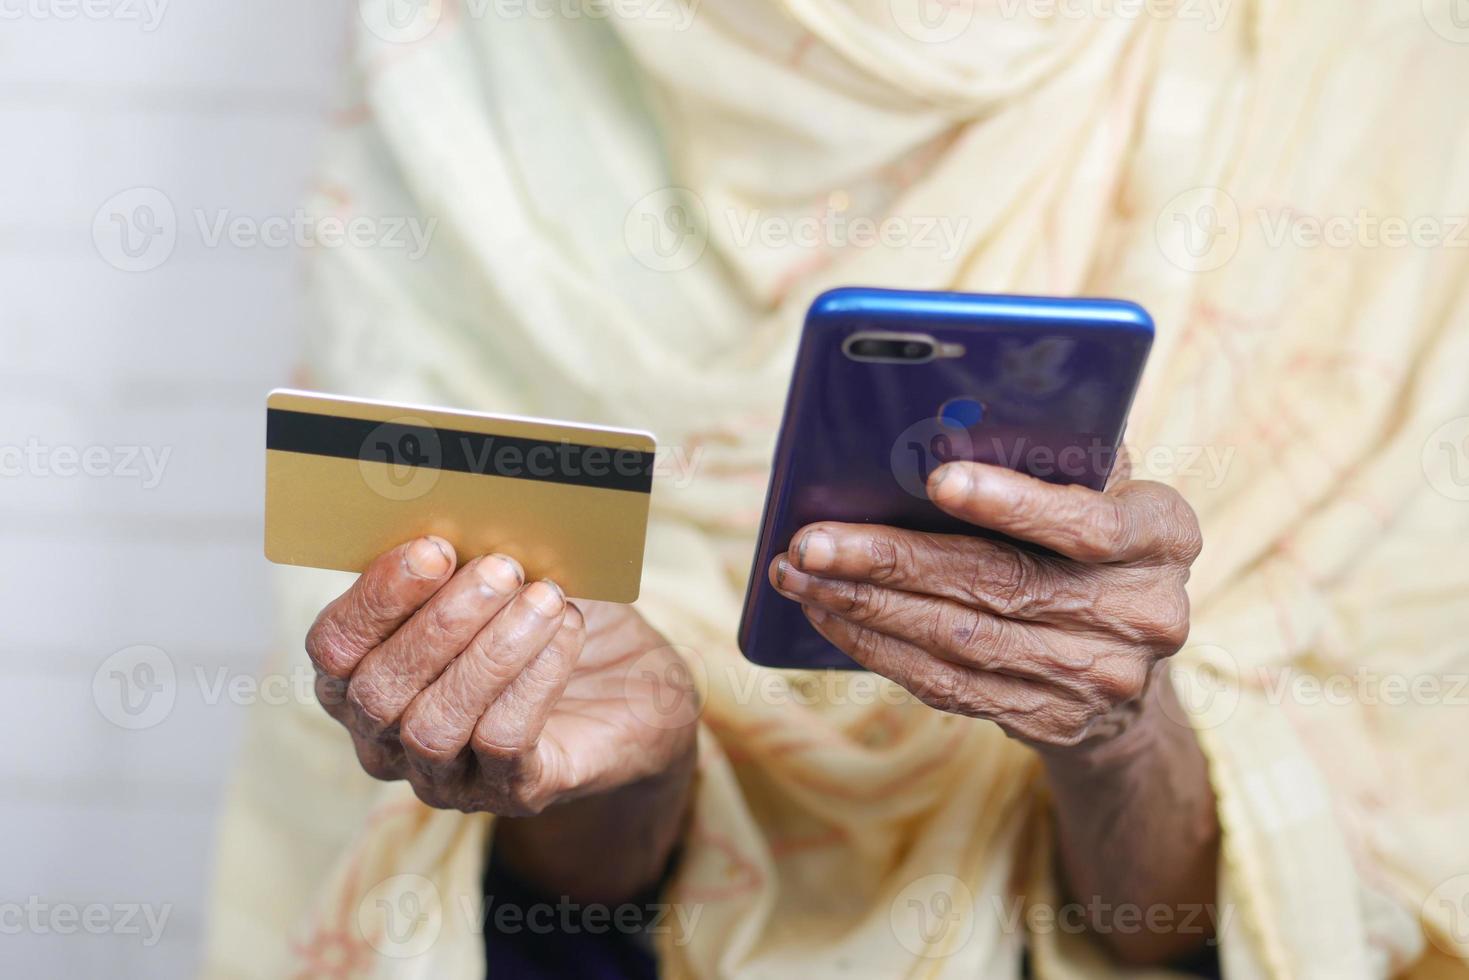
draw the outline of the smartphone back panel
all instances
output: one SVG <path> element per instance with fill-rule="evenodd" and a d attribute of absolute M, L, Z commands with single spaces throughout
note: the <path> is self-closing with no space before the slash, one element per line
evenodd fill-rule
<path fill-rule="evenodd" d="M 1004 465 L 1050 481 L 1104 487 L 1153 336 L 1153 322 L 1142 308 L 1124 301 L 919 292 L 849 288 L 830 291 L 813 302 L 803 331 L 779 437 L 739 635 L 740 648 L 751 661 L 772 667 L 857 669 L 857 665 L 813 630 L 795 602 L 780 596 L 769 584 L 767 569 L 800 528 L 817 521 L 867 522 L 941 533 L 980 533 L 976 528 L 947 516 L 926 498 L 926 477 L 941 463 L 961 458 Z M 930 338 L 937 356 L 911 361 L 865 360 L 852 357 L 874 335 L 881 341 L 902 345 L 910 334 Z"/>

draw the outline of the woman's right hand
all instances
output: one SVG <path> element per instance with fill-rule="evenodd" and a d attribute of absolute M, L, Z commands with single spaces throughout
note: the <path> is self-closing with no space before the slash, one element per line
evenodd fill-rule
<path fill-rule="evenodd" d="M 692 769 L 697 694 L 675 650 L 628 606 L 599 603 L 571 604 L 552 581 L 525 582 L 521 566 L 512 558 L 495 554 L 473 559 L 455 573 L 455 552 L 445 540 L 427 536 L 380 555 L 344 594 L 323 609 L 309 632 L 305 647 L 317 670 L 316 695 L 327 712 L 347 728 L 363 769 L 380 780 L 406 779 L 428 806 L 528 818 L 554 804 L 650 782 L 670 785 L 681 799 Z"/>

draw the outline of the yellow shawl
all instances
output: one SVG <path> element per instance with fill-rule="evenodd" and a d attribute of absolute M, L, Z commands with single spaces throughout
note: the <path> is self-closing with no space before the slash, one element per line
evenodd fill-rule
<path fill-rule="evenodd" d="M 316 199 L 318 213 L 437 221 L 426 255 L 384 246 L 319 249 L 310 272 L 324 313 L 309 335 L 310 382 L 324 390 L 649 427 L 667 448 L 656 493 L 641 611 L 687 654 L 706 695 L 697 808 L 671 896 L 687 914 L 659 937 L 668 975 L 1016 977 L 1026 943 L 1038 978 L 1121 976 L 1084 934 L 1046 923 L 1056 902 L 1047 802 L 1034 758 L 988 723 L 933 712 L 868 675 L 774 674 L 746 665 L 732 643 L 772 442 L 801 315 L 814 294 L 837 283 L 1128 297 L 1151 309 L 1160 333 L 1130 432 L 1140 475 L 1174 483 L 1200 512 L 1207 545 L 1193 578 L 1194 635 L 1172 670 L 1209 758 L 1225 831 L 1218 903 L 1227 977 L 1462 976 L 1469 949 L 1468 672 L 1469 369 L 1469 28 L 1447 0 L 1182 0 L 1150 3 L 932 0 L 425 0 L 407 17 L 397 0 L 363 0 L 356 36 L 354 95 L 333 133 Z M 257 711 L 222 827 L 207 973 L 219 976 L 477 977 L 484 969 L 478 891 L 493 819 L 424 808 L 405 784 L 377 784 L 359 770 L 346 735 L 312 703 Z M 303 670 L 305 625 L 346 578 L 294 570 L 282 576 L 279 671 Z"/>

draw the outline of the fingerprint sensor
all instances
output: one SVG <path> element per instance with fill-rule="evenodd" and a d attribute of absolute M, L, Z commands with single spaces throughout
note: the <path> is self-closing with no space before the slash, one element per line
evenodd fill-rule
<path fill-rule="evenodd" d="M 944 403 L 939 410 L 938 419 L 945 425 L 956 428 L 969 429 L 980 423 L 984 415 L 984 407 L 982 403 L 971 398 L 957 397 Z"/>

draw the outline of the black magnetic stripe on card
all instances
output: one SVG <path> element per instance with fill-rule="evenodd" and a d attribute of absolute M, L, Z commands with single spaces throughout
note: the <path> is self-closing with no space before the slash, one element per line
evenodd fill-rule
<path fill-rule="evenodd" d="M 386 422 L 271 408 L 267 409 L 267 448 L 272 450 L 572 485 L 647 493 L 651 490 L 655 453 L 586 445 L 563 440 L 545 440 L 479 433 L 396 422 Z"/>

